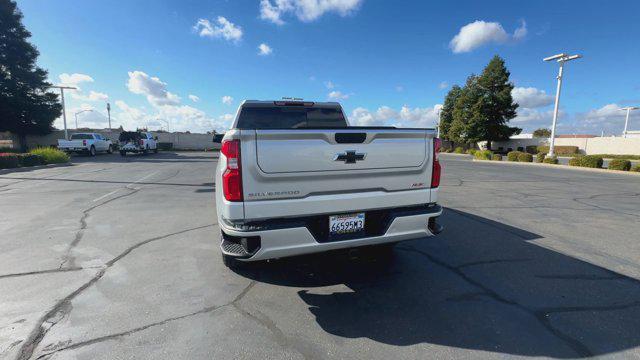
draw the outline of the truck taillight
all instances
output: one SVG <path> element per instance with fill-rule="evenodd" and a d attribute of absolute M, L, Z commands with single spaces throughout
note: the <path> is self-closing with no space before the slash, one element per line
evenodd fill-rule
<path fill-rule="evenodd" d="M 222 176 L 224 198 L 228 201 L 236 202 L 243 201 L 241 167 L 240 144 L 240 140 L 226 140 L 222 142 L 221 148 L 221 152 L 226 158 L 227 167 Z"/>
<path fill-rule="evenodd" d="M 439 162 L 439 154 L 441 146 L 441 140 L 438 138 L 434 138 L 433 143 L 434 144 L 433 149 L 434 152 L 433 157 L 432 178 L 431 181 L 431 188 L 435 188 L 439 187 L 441 175 L 442 168 Z"/>
<path fill-rule="evenodd" d="M 87 145 L 87 141 L 85 140 L 83 140 L 83 146 L 86 146 Z"/>
<path fill-rule="evenodd" d="M 141 139 L 138 141 L 140 146 L 143 146 L 144 145 L 144 141 Z"/>

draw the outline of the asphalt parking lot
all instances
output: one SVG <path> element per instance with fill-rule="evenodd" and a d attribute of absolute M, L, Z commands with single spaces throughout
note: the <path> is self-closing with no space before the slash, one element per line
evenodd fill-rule
<path fill-rule="evenodd" d="M 101 359 L 149 358 L 228 359 L 383 359 L 543 357 L 572 358 L 595 356 L 640 358 L 640 177 L 628 175 L 473 162 L 462 156 L 442 155 L 445 172 L 439 200 L 446 209 L 441 221 L 446 230 L 438 237 L 401 243 L 388 258 L 365 250 L 355 254 L 341 252 L 278 260 L 234 273 L 224 266 L 218 251 L 213 186 L 215 153 L 188 152 L 138 156 L 101 155 L 95 158 L 75 157 L 73 166 L 0 174 L 0 358 Z"/>

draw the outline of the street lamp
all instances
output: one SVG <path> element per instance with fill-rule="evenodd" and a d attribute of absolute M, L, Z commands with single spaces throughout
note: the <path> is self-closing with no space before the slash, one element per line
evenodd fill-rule
<path fill-rule="evenodd" d="M 622 108 L 619 110 L 626 110 L 626 116 L 624 129 L 623 133 L 623 137 L 626 138 L 627 136 L 628 123 L 630 114 L 630 111 L 640 109 L 640 107 L 630 106 L 628 107 Z"/>
<path fill-rule="evenodd" d="M 75 117 L 75 123 L 76 131 L 78 128 L 78 119 L 77 115 L 86 112 L 91 112 L 94 110 L 88 109 L 86 110 L 84 110 L 77 112 L 74 113 Z"/>
<path fill-rule="evenodd" d="M 441 114 L 442 108 L 441 106 L 438 110 L 438 118 L 437 129 L 437 133 L 436 137 L 439 138 L 440 138 L 440 132 Z"/>
<path fill-rule="evenodd" d="M 61 101 L 63 109 L 63 119 L 65 136 L 65 140 L 69 140 L 67 128 L 66 117 L 66 113 L 64 97 L 64 90 L 66 89 L 70 89 L 74 90 L 78 89 L 76 87 L 64 86 L 49 86 L 49 88 L 55 88 L 60 89 L 61 97 Z"/>
<path fill-rule="evenodd" d="M 552 128 L 551 132 L 550 147 L 548 157 L 554 157 L 555 133 L 558 115 L 559 104 L 562 82 L 563 71 L 563 67 L 565 62 L 583 57 L 580 55 L 569 55 L 562 53 L 542 59 L 545 61 L 551 61 L 556 60 L 560 64 L 559 71 L 557 78 L 558 82 L 557 87 L 554 110 Z"/>

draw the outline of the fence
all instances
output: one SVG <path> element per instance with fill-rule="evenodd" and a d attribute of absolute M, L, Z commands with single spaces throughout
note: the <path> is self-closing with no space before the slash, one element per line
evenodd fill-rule
<path fill-rule="evenodd" d="M 597 137 L 593 138 L 555 138 L 555 146 L 577 146 L 580 152 L 587 155 L 596 154 L 634 155 L 640 155 L 640 138 L 604 137 Z M 492 143 L 492 149 L 499 149 L 501 146 L 505 151 L 509 149 L 516 150 L 519 148 L 526 149 L 526 146 L 549 145 L 549 139 L 545 138 L 535 138 L 533 139 L 513 139 L 506 141 L 496 141 Z"/>

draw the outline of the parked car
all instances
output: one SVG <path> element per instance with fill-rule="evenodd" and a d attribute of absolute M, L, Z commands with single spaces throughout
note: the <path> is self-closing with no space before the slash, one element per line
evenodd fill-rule
<path fill-rule="evenodd" d="M 381 127 L 350 127 L 341 106 L 336 102 L 319 103 L 296 101 L 246 101 L 241 104 L 232 127 L 223 137 L 215 181 L 217 217 L 221 232 L 220 247 L 225 264 L 232 266 L 245 262 L 290 256 L 344 248 L 374 245 L 387 249 L 397 242 L 436 235 L 443 229 L 436 221 L 443 211 L 437 200 L 441 171 L 438 155 L 440 140 L 436 138 L 434 129 Z"/>
<path fill-rule="evenodd" d="M 71 135 L 70 140 L 58 139 L 58 149 L 67 152 L 86 153 L 94 157 L 99 152 L 103 152 L 112 153 L 114 148 L 111 140 L 98 133 L 76 133 Z"/>
<path fill-rule="evenodd" d="M 126 156 L 126 153 L 130 152 L 135 153 L 141 153 L 145 155 L 152 151 L 156 154 L 158 151 L 158 144 L 157 142 L 158 138 L 153 136 L 150 132 L 141 132 L 137 131 L 133 132 L 128 132 L 124 131 L 119 135 L 120 151 L 121 156 Z"/>

